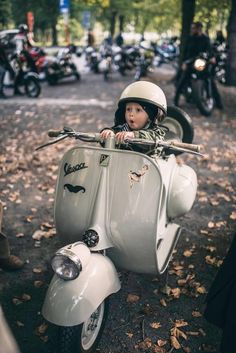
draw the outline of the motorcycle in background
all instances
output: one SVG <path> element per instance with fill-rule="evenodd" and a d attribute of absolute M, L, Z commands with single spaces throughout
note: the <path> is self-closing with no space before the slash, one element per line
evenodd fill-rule
<path fill-rule="evenodd" d="M 41 91 L 41 87 L 39 77 L 37 73 L 33 71 L 28 64 L 27 59 L 24 54 L 24 52 L 17 54 L 13 54 L 10 58 L 10 63 L 12 67 L 15 72 L 15 77 L 13 78 L 11 73 L 7 69 L 3 79 L 3 92 L 7 97 L 14 96 L 15 82 L 16 77 L 18 77 L 18 81 L 17 88 L 22 95 L 26 94 L 29 98 L 36 98 L 40 95 Z"/>
<path fill-rule="evenodd" d="M 183 89 L 183 93 L 185 97 L 187 102 L 192 102 L 196 105 L 202 115 L 210 116 L 214 108 L 213 82 L 213 66 L 207 53 L 201 53 L 197 58 L 187 60 L 186 63 L 189 67 L 189 71 L 190 70 L 187 82 Z"/>
<path fill-rule="evenodd" d="M 111 76 L 113 72 L 117 72 L 118 71 L 123 77 L 125 74 L 126 68 L 125 59 L 125 55 L 123 51 L 122 47 L 118 46 L 114 44 L 112 45 L 106 43 L 106 42 L 101 45 L 101 46 L 99 51 L 101 56 L 101 60 L 98 65 L 99 71 L 103 73 L 104 79 L 106 81 L 108 81 Z"/>
<path fill-rule="evenodd" d="M 172 65 L 176 70 L 177 68 L 177 60 L 179 56 L 179 48 L 176 44 L 169 42 L 165 42 L 160 45 L 156 43 L 151 43 L 153 47 L 154 51 L 154 55 L 153 64 L 155 67 L 159 67 L 163 64 L 168 64 Z"/>
<path fill-rule="evenodd" d="M 39 149 L 69 138 L 80 140 L 86 144 L 76 146 L 67 151 L 62 159 L 57 182 L 55 201 L 55 222 L 57 231 L 64 245 L 55 254 L 52 259 L 54 274 L 46 295 L 42 310 L 43 318 L 59 327 L 58 346 L 58 353 L 91 353 L 95 351 L 101 337 L 108 314 L 110 295 L 120 290 L 121 285 L 117 271 L 118 268 L 138 273 L 159 275 L 165 272 L 181 232 L 181 227 L 174 220 L 190 211 L 195 199 L 197 187 L 197 177 L 193 169 L 186 165 L 177 163 L 175 153 L 189 152 L 200 156 L 199 146 L 185 143 L 186 129 L 192 131 L 191 119 L 178 108 L 168 107 L 167 116 L 162 123 L 166 131 L 166 141 L 150 141 L 139 139 L 128 139 L 125 143 L 131 150 L 119 150 L 113 137 L 107 138 L 104 149 L 101 145 L 91 146 L 87 142 L 102 143 L 100 134 L 77 132 L 70 128 L 48 132 L 49 136 L 56 139 L 39 147 Z M 133 145 L 148 145 L 159 151 L 155 158 L 132 150 Z M 175 116 L 182 116 L 177 121 Z"/>
<path fill-rule="evenodd" d="M 149 72 L 153 72 L 153 67 L 154 51 L 152 45 L 150 44 L 146 41 L 142 41 L 139 46 L 139 56 L 137 59 L 137 64 L 136 66 L 134 80 L 138 81 L 143 77 L 147 76 Z"/>
<path fill-rule="evenodd" d="M 216 79 L 219 83 L 224 84 L 226 83 L 226 64 L 228 53 L 227 47 L 226 46 L 224 42 L 223 44 L 219 45 L 215 48 L 215 51 L 216 63 L 214 67 L 214 74 Z"/>
<path fill-rule="evenodd" d="M 98 50 L 91 46 L 87 46 L 84 50 L 86 62 L 87 66 L 89 67 L 91 71 L 97 74 L 98 72 L 99 74 L 99 63 L 101 59 L 101 56 Z"/>
<path fill-rule="evenodd" d="M 61 80 L 65 78 L 72 77 L 79 81 L 80 79 L 80 74 L 72 58 L 72 53 L 70 49 L 71 48 L 64 48 L 60 50 L 59 51 L 56 57 L 51 56 L 47 56 L 45 62 L 43 62 L 45 72 L 46 80 L 47 81 L 49 85 L 55 85 Z"/>

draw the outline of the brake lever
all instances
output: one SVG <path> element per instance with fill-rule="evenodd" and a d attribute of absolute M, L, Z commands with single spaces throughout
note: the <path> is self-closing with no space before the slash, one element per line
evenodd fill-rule
<path fill-rule="evenodd" d="M 37 151 L 45 147 L 49 146 L 58 142 L 70 136 L 67 134 L 65 135 L 63 135 L 52 141 L 50 141 L 46 143 L 35 148 L 35 151 Z"/>

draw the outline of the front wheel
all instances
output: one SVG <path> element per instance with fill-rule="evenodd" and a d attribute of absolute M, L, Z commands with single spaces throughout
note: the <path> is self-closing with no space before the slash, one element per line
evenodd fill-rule
<path fill-rule="evenodd" d="M 40 95 L 41 91 L 41 87 L 38 79 L 34 77 L 28 77 L 25 82 L 25 90 L 27 95 L 32 98 L 36 98 Z"/>
<path fill-rule="evenodd" d="M 197 80 L 192 82 L 192 86 L 194 99 L 197 106 L 200 112 L 205 116 L 210 116 L 213 110 L 214 106 L 214 101 L 211 90 L 211 81 L 210 83 L 206 80 Z"/>
<path fill-rule="evenodd" d="M 107 318 L 109 305 L 109 300 L 107 297 L 100 305 L 92 314 L 87 321 L 79 325 L 70 327 L 59 327 L 59 353 L 90 353 L 95 352 L 96 348 L 99 343 L 105 324 Z"/>

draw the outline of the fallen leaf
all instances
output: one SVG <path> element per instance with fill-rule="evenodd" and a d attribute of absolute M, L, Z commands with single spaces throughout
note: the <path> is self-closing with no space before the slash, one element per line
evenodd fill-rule
<path fill-rule="evenodd" d="M 193 317 L 202 317 L 202 314 L 198 311 L 193 311 L 192 314 Z"/>
<path fill-rule="evenodd" d="M 36 274 L 41 273 L 44 271 L 40 268 L 33 268 L 33 273 L 38 273 Z"/>
<path fill-rule="evenodd" d="M 16 321 L 17 326 L 20 327 L 24 327 L 24 324 L 22 322 L 18 321 Z"/>
<path fill-rule="evenodd" d="M 230 214 L 230 219 L 236 220 L 236 211 L 232 211 L 231 216 Z"/>
<path fill-rule="evenodd" d="M 30 301 L 31 300 L 31 296 L 28 294 L 23 294 L 22 296 L 22 300 L 25 301 Z"/>
<path fill-rule="evenodd" d="M 150 323 L 150 327 L 154 328 L 152 329 L 157 329 L 161 327 L 162 325 L 158 322 L 152 322 L 154 323 Z"/>
<path fill-rule="evenodd" d="M 165 307 L 167 306 L 167 305 L 166 301 L 162 298 L 161 300 L 160 298 L 160 304 Z"/>
<path fill-rule="evenodd" d="M 41 325 L 37 327 L 36 332 L 36 334 L 41 335 L 45 333 L 48 328 L 48 324 L 44 323 L 42 324 Z"/>
<path fill-rule="evenodd" d="M 192 336 L 199 336 L 199 332 L 197 331 L 187 331 L 186 334 Z"/>
<path fill-rule="evenodd" d="M 166 285 L 160 289 L 160 292 L 167 295 L 168 297 L 171 293 L 171 287 L 170 287 L 167 285 Z"/>
<path fill-rule="evenodd" d="M 23 301 L 18 298 L 13 298 L 12 301 L 14 305 L 19 305 L 23 303 Z"/>
<path fill-rule="evenodd" d="M 33 233 L 32 238 L 35 240 L 39 240 L 37 241 L 41 240 L 41 239 L 44 235 L 45 232 L 41 230 L 37 230 Z"/>
<path fill-rule="evenodd" d="M 181 346 L 176 337 L 175 336 L 171 336 L 170 338 L 171 344 L 171 346 L 178 350 L 179 348 L 180 350 Z"/>
<path fill-rule="evenodd" d="M 211 222 L 211 220 L 208 224 L 208 228 L 214 228 L 215 226 L 214 222 Z"/>
<path fill-rule="evenodd" d="M 43 286 L 44 284 L 44 282 L 42 281 L 34 281 L 34 287 L 39 288 Z"/>
<path fill-rule="evenodd" d="M 24 237 L 24 234 L 22 233 L 17 233 L 16 236 L 16 238 L 20 238 Z"/>
<path fill-rule="evenodd" d="M 166 340 L 162 340 L 160 338 L 157 342 L 158 346 L 161 347 L 165 345 L 166 345 L 167 341 Z"/>
<path fill-rule="evenodd" d="M 197 288 L 197 292 L 200 294 L 205 294 L 207 292 L 204 286 L 201 286 Z"/>
<path fill-rule="evenodd" d="M 188 325 L 188 323 L 186 321 L 182 320 L 176 320 L 175 323 L 175 327 L 183 327 Z"/>
<path fill-rule="evenodd" d="M 140 299 L 141 298 L 137 295 L 133 294 L 128 294 L 126 301 L 126 302 L 130 303 L 134 303 L 139 301 Z"/>
<path fill-rule="evenodd" d="M 183 254 L 185 257 L 191 257 L 192 256 L 192 252 L 189 250 L 185 250 Z"/>
<path fill-rule="evenodd" d="M 180 288 L 173 288 L 171 291 L 171 295 L 175 298 L 179 298 L 181 294 Z"/>

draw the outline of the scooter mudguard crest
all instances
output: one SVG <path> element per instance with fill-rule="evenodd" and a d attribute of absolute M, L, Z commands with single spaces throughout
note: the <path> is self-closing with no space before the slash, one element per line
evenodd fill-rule
<path fill-rule="evenodd" d="M 95 253 L 91 255 L 89 263 L 75 280 L 65 281 L 56 275 L 53 278 L 48 289 L 42 310 L 42 313 L 45 319 L 54 324 L 61 326 L 71 326 L 78 325 L 86 321 L 102 302 L 107 297 L 111 294 L 117 292 L 120 288 L 120 283 L 116 269 L 110 259 L 100 254 Z"/>

